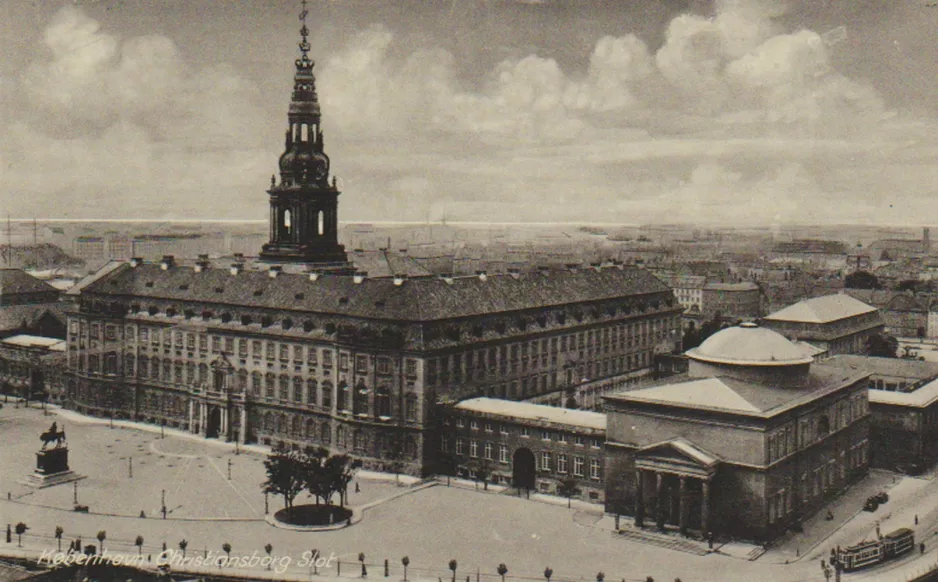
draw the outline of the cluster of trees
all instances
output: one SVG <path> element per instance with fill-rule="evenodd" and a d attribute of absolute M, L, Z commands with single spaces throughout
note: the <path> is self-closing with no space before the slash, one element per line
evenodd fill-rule
<path fill-rule="evenodd" d="M 721 320 L 721 315 L 718 311 L 711 320 L 704 322 L 698 329 L 696 326 L 685 329 L 682 339 L 682 346 L 685 351 L 698 346 L 704 341 L 712 335 L 721 330 L 724 326 Z"/>
<path fill-rule="evenodd" d="M 885 333 L 881 333 L 868 337 L 866 345 L 866 349 L 867 355 L 877 357 L 897 358 L 899 345 L 898 340 L 894 337 Z"/>
<path fill-rule="evenodd" d="M 305 490 L 316 499 L 316 504 L 331 505 L 333 497 L 338 494 L 341 507 L 347 502 L 347 491 L 358 465 L 347 455 L 330 455 L 326 449 L 319 448 L 303 453 L 278 445 L 264 462 L 268 479 L 262 484 L 263 492 L 283 496 L 285 509 L 291 511 L 296 497 Z"/>

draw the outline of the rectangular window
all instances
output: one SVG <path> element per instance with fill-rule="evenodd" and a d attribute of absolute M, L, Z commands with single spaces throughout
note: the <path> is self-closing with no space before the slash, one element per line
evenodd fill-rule
<path fill-rule="evenodd" d="M 344 353 L 340 353 L 339 360 L 339 369 L 343 371 L 347 371 L 349 366 L 349 358 L 348 354 Z"/>
<path fill-rule="evenodd" d="M 595 459 L 590 459 L 590 478 L 595 480 L 599 480 L 601 478 L 600 473 L 600 465 L 599 461 Z"/>
<path fill-rule="evenodd" d="M 563 474 L 567 473 L 567 454 L 557 454 L 557 472 Z"/>
<path fill-rule="evenodd" d="M 293 353 L 293 360 L 298 364 L 302 363 L 303 357 L 303 346 L 298 345 L 294 345 L 292 349 Z"/>
<path fill-rule="evenodd" d="M 493 446 L 491 442 L 485 442 L 484 449 L 484 459 L 489 460 L 493 460 Z"/>
<path fill-rule="evenodd" d="M 508 427 L 504 425 L 500 425 L 499 430 L 500 434 L 503 435 L 508 435 L 509 433 Z"/>
<path fill-rule="evenodd" d="M 192 352 L 195 348 L 195 335 L 192 333 L 186 333 L 186 349 Z"/>
<path fill-rule="evenodd" d="M 110 325 L 106 325 L 105 328 L 106 340 L 116 340 L 117 338 L 116 326 Z"/>
<path fill-rule="evenodd" d="M 414 395 L 410 395 L 406 398 L 405 405 L 405 416 L 406 420 L 412 422 L 417 420 L 417 397 Z"/>
<path fill-rule="evenodd" d="M 365 355 L 357 355 L 355 359 L 355 369 L 356 373 L 362 374 L 367 372 L 368 364 L 368 357 Z"/>
<path fill-rule="evenodd" d="M 584 446 L 584 437 L 580 435 L 576 435 L 575 438 L 575 445 L 578 446 Z"/>
<path fill-rule="evenodd" d="M 509 463 L 508 452 L 508 447 L 505 445 L 499 445 L 499 462 L 504 463 Z"/>
<path fill-rule="evenodd" d="M 456 441 L 456 454 L 459 455 L 463 455 L 464 453 L 464 440 L 461 438 L 457 438 Z"/>
<path fill-rule="evenodd" d="M 551 471 L 551 453 L 546 451 L 541 453 L 541 470 L 546 471 Z"/>
<path fill-rule="evenodd" d="M 221 350 L 221 338 L 218 336 L 211 336 L 211 349 L 212 353 L 219 353 Z"/>
<path fill-rule="evenodd" d="M 389 358 L 383 357 L 379 357 L 377 361 L 377 373 L 381 374 L 386 375 L 391 373 L 391 362 Z"/>
<path fill-rule="evenodd" d="M 477 420 L 473 419 L 470 423 L 470 429 L 473 430 L 477 430 L 479 429 L 479 425 Z"/>
<path fill-rule="evenodd" d="M 266 344 L 266 359 L 270 361 L 274 360 L 276 357 L 276 349 L 277 343 L 268 341 Z"/>
<path fill-rule="evenodd" d="M 521 436 L 526 438 L 530 436 L 530 431 L 528 427 L 522 427 L 521 430 Z"/>
<path fill-rule="evenodd" d="M 573 470 L 574 476 L 581 477 L 584 475 L 584 459 L 578 456 L 574 457 Z"/>
<path fill-rule="evenodd" d="M 331 368 L 333 364 L 332 365 L 333 360 L 331 351 L 326 350 L 322 354 L 322 358 L 323 366 L 327 368 Z"/>
<path fill-rule="evenodd" d="M 566 443 L 567 441 L 567 435 L 563 433 L 558 433 L 557 439 L 558 443 Z"/>
<path fill-rule="evenodd" d="M 597 449 L 601 448 L 601 441 L 598 439 L 591 439 L 590 444 L 591 448 L 593 448 Z"/>
<path fill-rule="evenodd" d="M 149 329 L 144 327 L 140 329 L 140 341 L 143 342 L 147 342 L 149 339 Z M 71 333 L 75 333 L 74 329 Z"/>
<path fill-rule="evenodd" d="M 233 353 L 234 349 L 234 342 L 233 338 L 225 338 L 224 345 L 224 352 L 229 354 Z M 245 356 L 246 358 L 246 353 Z"/>
<path fill-rule="evenodd" d="M 487 422 L 485 424 L 485 432 L 490 433 L 494 432 L 493 431 L 493 426 L 491 423 Z"/>
<path fill-rule="evenodd" d="M 551 436 L 549 431 L 542 431 L 542 435 L 541 436 L 542 440 L 546 441 L 550 441 L 551 440 Z"/>
<path fill-rule="evenodd" d="M 317 357 L 318 355 L 316 347 L 309 347 L 307 354 L 307 362 L 309 366 L 317 366 Z"/>
<path fill-rule="evenodd" d="M 405 372 L 407 376 L 412 378 L 417 376 L 417 360 L 409 358 L 405 362 Z"/>
<path fill-rule="evenodd" d="M 251 350 L 253 358 L 262 358 L 262 343 L 258 340 L 253 340 L 251 343 Z"/>
<path fill-rule="evenodd" d="M 478 458 L 478 442 L 475 440 L 470 440 L 469 453 L 470 458 Z"/>
<path fill-rule="evenodd" d="M 460 428 L 462 428 L 465 426 L 465 422 L 463 418 L 457 418 L 456 422 L 456 426 Z"/>
<path fill-rule="evenodd" d="M 279 359 L 282 361 L 289 361 L 289 351 L 290 347 L 286 344 L 280 344 L 279 349 Z"/>

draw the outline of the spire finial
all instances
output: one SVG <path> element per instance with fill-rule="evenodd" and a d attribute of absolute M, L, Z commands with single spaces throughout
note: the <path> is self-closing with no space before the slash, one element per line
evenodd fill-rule
<path fill-rule="evenodd" d="M 305 64 L 309 62 L 308 53 L 310 51 L 311 47 L 307 39 L 309 32 L 306 23 L 306 19 L 308 14 L 307 5 L 307 0 L 302 0 L 302 10 L 300 13 L 299 17 L 302 24 L 300 31 L 302 39 L 298 46 L 302 52 L 301 61 Z"/>

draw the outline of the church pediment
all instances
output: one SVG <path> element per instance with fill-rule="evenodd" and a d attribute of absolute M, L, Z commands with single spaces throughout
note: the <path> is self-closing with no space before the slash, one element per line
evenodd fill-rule
<path fill-rule="evenodd" d="M 658 472 L 685 474 L 698 477 L 708 478 L 714 474 L 720 461 L 718 457 L 698 447 L 685 439 L 674 439 L 640 448 L 635 454 L 635 464 L 637 468 L 652 470 Z"/>

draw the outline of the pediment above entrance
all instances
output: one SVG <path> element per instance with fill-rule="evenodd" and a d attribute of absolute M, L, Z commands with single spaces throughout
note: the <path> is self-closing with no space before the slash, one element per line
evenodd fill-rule
<path fill-rule="evenodd" d="M 658 443 L 641 448 L 635 454 L 635 464 L 636 468 L 708 479 L 714 475 L 720 460 L 717 456 L 698 447 L 686 439 L 678 438 Z"/>

